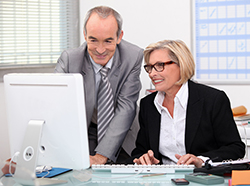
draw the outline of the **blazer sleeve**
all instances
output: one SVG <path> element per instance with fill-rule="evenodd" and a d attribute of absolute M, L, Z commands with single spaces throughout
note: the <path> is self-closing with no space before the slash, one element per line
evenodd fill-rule
<path fill-rule="evenodd" d="M 58 73 L 68 73 L 68 61 L 69 63 L 67 51 L 63 51 L 57 61 L 57 63 L 55 68 L 55 72 Z"/>
<path fill-rule="evenodd" d="M 221 161 L 229 159 L 234 159 L 243 158 L 245 153 L 245 145 L 241 140 L 233 117 L 229 99 L 223 91 L 217 91 L 216 96 L 213 97 L 213 99 L 209 99 L 205 98 L 203 109 L 203 114 L 201 118 L 201 122 L 197 131 L 196 136 L 191 146 L 191 150 L 187 153 L 192 153 L 196 155 L 200 155 L 212 158 L 216 161 Z"/>
<path fill-rule="evenodd" d="M 57 61 L 57 64 L 55 68 L 55 72 L 58 73 L 80 73 L 82 70 L 86 48 L 86 42 L 79 47 L 77 48 L 68 49 L 63 51 Z"/>
<path fill-rule="evenodd" d="M 145 115 L 145 107 L 143 103 L 143 101 L 140 102 L 139 119 L 140 128 L 139 130 L 136 141 L 136 147 L 132 152 L 132 157 L 134 158 L 138 158 L 144 154 L 149 150 L 150 150 L 149 141 L 149 137 L 148 135 L 149 131 L 148 127 Z"/>

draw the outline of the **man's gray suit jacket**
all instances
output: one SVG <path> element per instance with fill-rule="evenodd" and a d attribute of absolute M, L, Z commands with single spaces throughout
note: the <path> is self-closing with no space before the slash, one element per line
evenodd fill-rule
<path fill-rule="evenodd" d="M 115 115 L 110 123 L 105 135 L 97 146 L 95 150 L 99 153 L 116 162 L 116 160 L 125 137 L 135 117 L 137 104 L 136 105 L 141 87 L 140 76 L 141 67 L 143 56 L 143 50 L 140 48 L 123 40 L 117 46 L 114 56 L 112 67 L 108 75 L 109 80 L 111 84 L 114 100 Z M 96 101 L 95 94 L 96 96 L 95 83 L 95 75 L 87 50 L 86 41 L 83 45 L 75 49 L 70 49 L 63 52 L 58 60 L 55 70 L 55 72 L 62 73 L 81 73 L 84 80 L 84 85 L 87 122 L 89 128 L 90 125 Z M 132 149 L 125 149 L 130 146 L 133 148 L 135 139 L 127 139 L 125 144 L 123 146 L 125 151 L 130 153 Z"/>

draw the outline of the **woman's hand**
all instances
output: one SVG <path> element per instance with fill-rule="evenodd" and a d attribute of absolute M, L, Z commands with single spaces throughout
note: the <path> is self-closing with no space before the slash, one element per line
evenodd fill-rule
<path fill-rule="evenodd" d="M 178 160 L 177 165 L 186 164 L 184 165 L 194 164 L 197 168 L 201 168 L 203 163 L 204 163 L 203 160 L 191 154 L 187 154 L 182 156 L 178 154 L 175 154 L 175 156 Z"/>
<path fill-rule="evenodd" d="M 139 159 L 136 158 L 132 161 L 135 163 L 139 165 L 139 164 L 146 165 L 158 164 L 160 161 L 154 157 L 154 154 L 152 150 L 149 150 L 149 151 L 140 157 Z"/>

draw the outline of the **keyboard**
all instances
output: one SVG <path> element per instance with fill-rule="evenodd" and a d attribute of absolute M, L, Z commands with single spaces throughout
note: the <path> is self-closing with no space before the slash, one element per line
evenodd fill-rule
<path fill-rule="evenodd" d="M 108 165 L 92 165 L 92 170 L 99 171 L 111 171 L 111 173 L 167 173 L 186 172 L 193 172 L 193 169 L 196 167 L 193 165 L 136 165 L 128 164 L 130 165 L 118 164 L 110 164 L 112 165 L 106 164 Z"/>

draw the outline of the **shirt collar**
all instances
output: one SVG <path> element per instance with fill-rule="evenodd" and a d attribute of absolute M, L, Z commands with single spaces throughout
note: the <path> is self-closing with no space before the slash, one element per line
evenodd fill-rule
<path fill-rule="evenodd" d="M 188 98 L 188 82 L 183 83 L 180 89 L 177 93 L 175 97 L 175 99 L 178 99 L 183 108 L 186 110 L 187 106 Z M 165 92 L 161 92 L 159 91 L 156 96 L 154 100 L 154 103 L 159 113 L 161 113 L 161 111 L 163 108 L 162 104 L 163 104 L 164 99 L 165 95 Z"/>
<path fill-rule="evenodd" d="M 188 84 L 186 81 L 181 87 L 179 91 L 178 91 L 176 95 L 176 99 L 178 99 L 183 108 L 186 110 L 187 106 L 188 98 Z"/>
<path fill-rule="evenodd" d="M 162 92 L 158 91 L 156 96 L 154 100 L 154 103 L 159 113 L 161 114 L 161 111 L 163 108 L 162 104 L 165 96 L 165 92 Z"/>
<path fill-rule="evenodd" d="M 97 74 L 103 66 L 99 64 L 95 63 L 91 56 L 88 54 L 91 62 L 93 66 L 95 73 Z M 110 69 L 111 69 L 113 62 L 113 55 L 112 57 L 105 66 Z"/>

